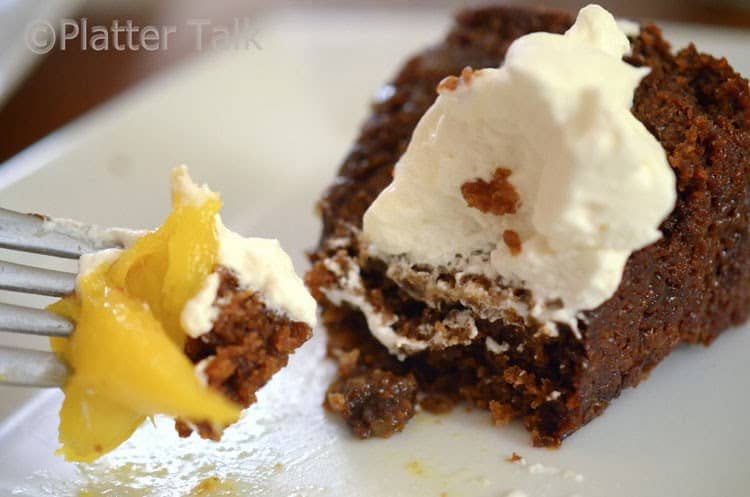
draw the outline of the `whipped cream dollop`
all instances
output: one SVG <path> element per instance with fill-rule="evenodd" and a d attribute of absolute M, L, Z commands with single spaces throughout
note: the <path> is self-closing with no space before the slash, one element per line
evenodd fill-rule
<path fill-rule="evenodd" d="M 215 219 L 219 245 L 217 264 L 228 269 L 237 278 L 240 290 L 251 290 L 259 293 L 262 301 L 270 308 L 296 321 L 301 321 L 312 327 L 315 326 L 317 305 L 307 290 L 302 280 L 295 271 L 291 259 L 276 239 L 246 238 L 228 229 L 217 214 Z M 219 273 L 212 273 L 206 279 L 200 291 L 186 303 L 181 315 L 181 324 L 189 336 L 197 337 L 210 331 L 219 313 L 215 302 L 220 285 Z"/>
<path fill-rule="evenodd" d="M 262 301 L 270 308 L 295 321 L 302 321 L 311 327 L 315 327 L 317 316 L 317 304 L 294 269 L 292 261 L 278 240 L 252 237 L 244 237 L 226 227 L 217 213 L 215 222 L 218 244 L 217 265 L 226 268 L 237 278 L 240 290 L 250 290 L 258 293 Z M 181 314 L 181 323 L 188 336 L 197 337 L 210 331 L 219 312 L 215 302 L 220 285 L 219 273 L 215 272 L 207 277 L 198 293 L 187 302 Z M 186 166 L 178 166 L 173 175 L 173 189 L 179 190 L 184 200 L 194 205 L 202 205 L 213 193 L 207 185 L 197 185 L 189 175 Z"/>
<path fill-rule="evenodd" d="M 447 79 L 438 87 L 439 97 L 417 125 L 409 145 L 395 168 L 394 179 L 365 212 L 362 237 L 374 255 L 486 275 L 512 286 L 531 290 L 534 303 L 530 313 L 540 320 L 567 322 L 575 327 L 578 312 L 595 308 L 615 294 L 629 254 L 660 239 L 659 225 L 674 208 L 676 197 L 675 178 L 660 144 L 631 112 L 634 91 L 650 69 L 633 67 L 621 60 L 630 50 L 629 40 L 611 14 L 595 4 L 582 8 L 574 25 L 563 35 L 539 32 L 524 36 L 511 43 L 502 67 L 463 72 L 462 77 Z"/>

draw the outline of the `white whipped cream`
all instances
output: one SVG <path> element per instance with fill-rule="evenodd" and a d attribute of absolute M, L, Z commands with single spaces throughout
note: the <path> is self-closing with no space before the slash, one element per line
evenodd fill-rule
<path fill-rule="evenodd" d="M 80 292 L 80 285 L 81 279 L 95 270 L 99 266 L 103 264 L 113 264 L 119 257 L 124 250 L 120 249 L 112 248 L 84 254 L 79 259 L 79 267 L 76 279 L 76 292 Z"/>
<path fill-rule="evenodd" d="M 206 369 L 215 358 L 214 354 L 203 359 L 196 364 L 195 363 L 194 371 L 195 375 L 203 386 L 208 386 L 209 384 L 208 377 L 206 373 Z"/>
<path fill-rule="evenodd" d="M 431 335 L 429 339 L 416 339 L 401 335 L 392 326 L 398 322 L 397 316 L 377 308 L 368 299 L 358 263 L 342 255 L 345 269 L 342 265 L 342 259 L 324 259 L 325 266 L 338 280 L 334 287 L 321 289 L 327 299 L 335 305 L 339 306 L 345 303 L 358 308 L 367 321 L 368 328 L 373 336 L 394 355 L 401 360 L 410 355 L 432 348 L 442 349 L 456 345 L 469 345 L 479 333 L 472 313 L 467 310 L 453 311 L 438 323 L 420 325 L 421 331 L 427 331 L 426 335 Z"/>
<path fill-rule="evenodd" d="M 295 271 L 291 260 L 275 239 L 245 238 L 227 229 L 217 214 L 215 221 L 219 244 L 217 264 L 229 269 L 239 281 L 240 289 L 257 291 L 266 305 L 296 321 L 302 321 L 312 327 L 316 324 L 316 303 Z M 206 278 L 200 290 L 186 304 L 181 314 L 181 323 L 188 336 L 197 337 L 210 331 L 219 312 L 215 304 L 220 282 L 219 274 L 214 272 Z M 49 229 L 73 235 L 79 234 L 109 244 L 114 240 L 128 249 L 138 238 L 150 232 L 120 229 L 88 228 L 80 222 L 68 220 L 54 220 Z M 191 179 L 185 166 L 179 166 L 173 173 L 173 191 L 179 191 L 184 201 L 191 205 L 200 205 L 213 195 L 207 185 L 198 185 Z M 80 257 L 77 279 L 77 292 L 79 280 L 103 263 L 112 264 L 124 250 L 113 248 L 85 254 Z"/>
<path fill-rule="evenodd" d="M 237 279 L 241 290 L 251 290 L 259 293 L 263 302 L 270 308 L 279 312 L 296 321 L 301 321 L 312 327 L 316 324 L 316 303 L 295 271 L 291 259 L 276 239 L 245 238 L 225 227 L 219 214 L 215 218 L 218 241 L 217 264 L 230 270 Z M 181 323 L 186 333 L 192 337 L 197 337 L 210 331 L 219 312 L 215 304 L 217 294 L 219 287 L 219 274 L 213 273 L 206 278 L 202 287 L 193 298 L 187 302 L 181 314 Z M 173 174 L 173 189 L 178 190 L 186 202 L 193 205 L 200 205 L 213 194 L 207 185 L 197 186 L 190 177 L 185 166 L 180 166 Z"/>
<path fill-rule="evenodd" d="M 296 321 L 301 321 L 312 327 L 316 324 L 316 303 L 295 271 L 291 259 L 276 239 L 245 238 L 224 226 L 219 215 L 216 215 L 216 223 L 219 245 L 217 264 L 230 270 L 237 279 L 240 289 L 258 292 L 261 296 L 261 300 L 270 308 L 279 312 Z M 187 302 L 181 314 L 181 323 L 188 336 L 197 337 L 210 331 L 218 313 L 215 302 L 219 286 L 219 277 L 216 272 L 207 277 L 203 286 L 194 297 Z"/>
<path fill-rule="evenodd" d="M 122 245 L 124 249 L 116 248 L 109 248 L 83 254 L 79 258 L 76 279 L 76 292 L 80 292 L 80 283 L 82 278 L 89 274 L 102 264 L 113 264 L 119 257 L 125 248 L 132 246 L 136 240 L 149 232 L 145 230 L 134 230 L 122 228 L 102 228 L 85 224 L 79 221 L 67 219 L 48 219 L 45 224 L 49 223 L 54 231 L 72 236 L 82 235 L 87 239 L 106 246 L 114 244 Z"/>
<path fill-rule="evenodd" d="M 183 328 L 189 336 L 195 338 L 210 331 L 219 313 L 219 309 L 214 305 L 220 284 L 220 277 L 218 273 L 212 273 L 206 277 L 201 288 L 185 305 L 180 316 L 180 320 Z"/>
<path fill-rule="evenodd" d="M 266 304 L 282 312 L 292 319 L 304 322 L 312 327 L 316 324 L 317 304 L 307 290 L 302 280 L 295 271 L 291 259 L 276 239 L 246 238 L 226 228 L 218 215 L 216 220 L 219 237 L 219 245 L 218 264 L 231 270 L 238 279 L 241 288 L 254 290 L 261 294 Z"/>
<path fill-rule="evenodd" d="M 394 179 L 364 214 L 363 236 L 374 255 L 401 256 L 414 263 L 455 267 L 454 262 L 475 253 L 490 253 L 489 261 L 481 267 L 456 268 L 465 272 L 477 272 L 532 291 L 536 303 L 530 313 L 540 320 L 568 322 L 575 328 L 578 311 L 593 309 L 611 297 L 619 285 L 629 254 L 660 239 L 659 225 L 674 208 L 676 197 L 675 178 L 660 144 L 630 112 L 634 91 L 649 70 L 630 66 L 621 59 L 630 49 L 629 41 L 611 14 L 597 5 L 582 8 L 574 25 L 564 34 L 534 33 L 521 37 L 510 46 L 503 67 L 476 71 L 471 78 L 462 79 L 454 90 L 444 87 L 413 133 L 408 149 L 396 165 Z M 481 179 L 489 182 L 498 167 L 512 171 L 508 179 L 521 199 L 515 212 L 496 215 L 469 206 L 461 191 L 462 184 Z M 505 230 L 515 231 L 521 239 L 522 251 L 514 256 L 502 240 Z M 543 303 L 558 300 L 564 305 L 547 307 Z"/>
<path fill-rule="evenodd" d="M 186 165 L 180 165 L 173 169 L 171 179 L 172 197 L 174 198 L 179 194 L 183 202 L 187 205 L 198 207 L 216 195 L 206 184 L 199 185 L 193 181 L 189 174 L 188 169 Z"/>
<path fill-rule="evenodd" d="M 486 337 L 485 341 L 486 349 L 495 354 L 500 354 L 505 352 L 509 350 L 510 348 L 509 344 L 505 342 L 501 344 L 496 341 L 490 337 Z"/>
<path fill-rule="evenodd" d="M 411 354 L 419 352 L 428 348 L 429 342 L 416 340 L 397 334 L 392 326 L 396 321 L 395 316 L 387 316 L 377 311 L 364 295 L 364 286 L 360 275 L 359 266 L 350 261 L 347 272 L 339 264 L 330 258 L 324 261 L 330 271 L 339 278 L 340 288 L 323 289 L 324 295 L 335 305 L 340 306 L 345 302 L 358 308 L 365 318 L 371 334 L 393 354 L 402 359 Z"/>

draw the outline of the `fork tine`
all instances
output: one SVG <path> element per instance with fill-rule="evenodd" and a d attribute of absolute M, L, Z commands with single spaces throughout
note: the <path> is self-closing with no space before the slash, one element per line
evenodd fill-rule
<path fill-rule="evenodd" d="M 19 213 L 11 210 L 0 208 L 0 248 L 5 248 L 68 258 L 77 258 L 84 253 L 102 249 L 120 247 L 119 241 L 105 229 L 72 221 L 51 219 L 41 215 Z"/>
<path fill-rule="evenodd" d="M 74 292 L 76 275 L 71 273 L 38 268 L 4 261 L 0 261 L 0 289 L 5 290 L 51 296 L 61 296 Z"/>
<path fill-rule="evenodd" d="M 65 337 L 72 333 L 74 326 L 71 322 L 64 318 L 45 310 L 0 303 L 0 331 L 4 331 L 15 332 L 24 334 Z"/>
<path fill-rule="evenodd" d="M 0 384 L 27 386 L 50 387 L 59 386 L 63 384 L 68 373 L 67 367 L 51 352 L 23 349 L 18 349 L 0 346 Z"/>

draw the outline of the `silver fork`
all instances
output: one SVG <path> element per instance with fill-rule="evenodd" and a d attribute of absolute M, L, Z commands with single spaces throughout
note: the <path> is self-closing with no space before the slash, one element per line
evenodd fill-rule
<path fill-rule="evenodd" d="M 122 248 L 117 229 L 106 229 L 70 220 L 55 219 L 36 214 L 24 214 L 0 208 L 0 248 L 15 250 L 77 260 L 82 254 L 108 248 Z M 66 366 L 51 352 L 0 346 L 0 384 L 47 387 L 61 386 L 68 373 Z M 76 274 L 40 268 L 8 262 L 0 261 L 0 290 L 4 290 L 48 296 L 62 296 L 74 292 Z M 6 332 L 55 337 L 69 336 L 75 327 L 71 322 L 46 310 L 0 303 L 0 331 Z"/>

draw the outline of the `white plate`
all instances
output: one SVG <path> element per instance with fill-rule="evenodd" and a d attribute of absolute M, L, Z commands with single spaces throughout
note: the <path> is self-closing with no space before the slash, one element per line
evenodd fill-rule
<path fill-rule="evenodd" d="M 222 443 L 178 439 L 167 419 L 144 425 L 130 442 L 92 466 L 72 466 L 54 456 L 59 393 L 51 391 L 38 396 L 0 424 L 0 495 L 45 496 L 91 495 L 140 496 L 230 495 L 255 496 L 441 496 L 501 497 L 515 488 L 532 497 L 594 497 L 750 495 L 750 476 L 744 456 L 750 440 L 745 417 L 750 408 L 749 329 L 727 331 L 712 347 L 681 347 L 637 389 L 626 391 L 605 414 L 566 441 L 560 450 L 533 449 L 521 425 L 492 429 L 487 412 L 456 412 L 440 417 L 419 413 L 401 434 L 386 440 L 354 441 L 340 421 L 319 407 L 333 367 L 323 359 L 323 331 L 293 357 L 290 367 L 274 378 L 239 424 L 228 430 Z M 224 193 L 226 224 L 244 233 L 278 237 L 291 253 L 300 272 L 305 266 L 303 251 L 315 245 L 319 229 L 312 206 L 330 180 L 366 111 L 366 100 L 409 52 L 440 37 L 447 24 L 447 16 L 356 11 L 280 15 L 262 20 L 259 40 L 263 49 L 207 56 L 137 90 L 76 123 L 0 167 L 1 204 L 6 207 L 50 213 L 108 225 L 154 226 L 167 214 L 167 169 L 180 162 L 190 163 L 194 176 Z M 687 30 L 673 25 L 668 32 L 680 42 L 694 36 L 699 45 L 727 56 L 736 67 L 748 72 L 747 35 L 735 31 Z M 504 460 L 514 451 L 549 469 L 538 474 Z M 23 391 L 0 389 L 0 406 L 8 412 Z M 202 479 L 215 476 L 222 480 L 213 492 L 191 492 Z M 0 297 L 30 303 L 41 301 L 4 294 Z M 1 257 L 27 258 L 3 252 Z"/>

